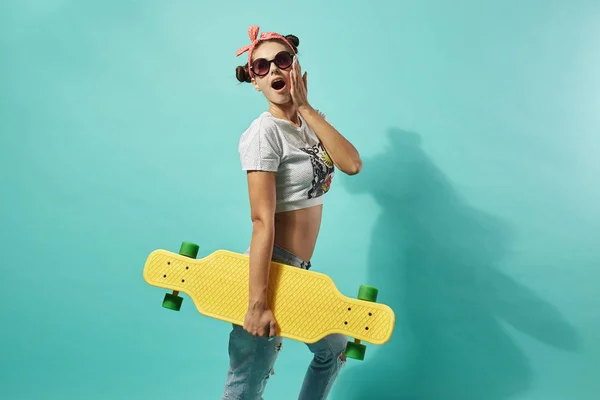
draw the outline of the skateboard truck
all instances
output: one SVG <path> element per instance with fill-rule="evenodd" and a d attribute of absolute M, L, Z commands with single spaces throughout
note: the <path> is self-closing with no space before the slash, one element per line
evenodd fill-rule
<path fill-rule="evenodd" d="M 347 346 L 345 352 L 346 357 L 355 359 L 360 360 L 364 360 L 366 350 L 366 346 L 358 339 L 354 339 L 354 341 L 348 341 Z M 361 285 L 358 294 L 357 299 L 367 301 L 376 302 L 377 297 L 378 293 L 378 289 L 374 287 L 366 285 Z"/>
<path fill-rule="evenodd" d="M 180 310 L 183 299 L 179 294 L 179 291 L 174 290 L 172 293 L 167 293 L 164 298 L 162 306 L 165 308 L 170 309 L 176 311 Z M 193 243 L 184 241 L 181 245 L 179 252 L 179 254 L 194 259 L 196 259 L 198 253 L 199 247 L 198 245 Z"/>

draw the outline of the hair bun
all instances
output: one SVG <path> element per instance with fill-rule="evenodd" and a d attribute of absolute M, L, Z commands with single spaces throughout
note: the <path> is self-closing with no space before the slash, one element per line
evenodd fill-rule
<path fill-rule="evenodd" d="M 296 49 L 299 45 L 299 40 L 297 36 L 290 34 L 288 35 L 286 35 L 285 37 Z"/>
<path fill-rule="evenodd" d="M 249 73 L 248 70 L 248 66 L 247 64 L 245 65 L 236 67 L 236 78 L 237 78 L 239 82 L 251 82 L 251 78 Z"/>

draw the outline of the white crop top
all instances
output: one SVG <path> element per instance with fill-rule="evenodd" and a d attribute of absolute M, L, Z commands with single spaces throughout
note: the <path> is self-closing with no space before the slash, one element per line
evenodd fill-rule
<path fill-rule="evenodd" d="M 254 120 L 246 131 L 241 134 L 238 148 L 242 170 L 256 170 L 277 172 L 276 183 L 276 213 L 286 211 L 306 208 L 323 203 L 323 195 L 329 190 L 334 173 L 334 165 L 317 136 L 300 115 L 301 126 L 299 127 L 289 121 L 274 117 L 268 112 L 264 112 Z M 318 111 L 321 116 L 327 120 L 325 115 Z"/>

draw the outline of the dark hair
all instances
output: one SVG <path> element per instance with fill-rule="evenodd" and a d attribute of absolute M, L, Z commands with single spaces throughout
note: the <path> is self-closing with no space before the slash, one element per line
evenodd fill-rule
<path fill-rule="evenodd" d="M 239 82 L 251 82 L 251 78 L 248 69 L 249 67 L 247 62 L 245 65 L 236 67 L 236 77 Z M 294 35 L 285 35 L 286 40 L 293 46 L 292 50 L 297 54 L 297 49 L 299 45 L 299 39 Z M 286 43 L 277 39 L 273 39 L 269 41 L 278 41 L 282 43 L 287 45 Z"/>

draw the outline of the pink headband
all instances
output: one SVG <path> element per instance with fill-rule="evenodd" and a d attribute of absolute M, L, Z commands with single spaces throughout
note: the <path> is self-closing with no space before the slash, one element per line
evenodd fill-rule
<path fill-rule="evenodd" d="M 248 70 L 251 76 L 254 75 L 250 68 L 251 64 L 252 54 L 256 46 L 262 41 L 273 39 L 278 39 L 284 41 L 292 50 L 296 54 L 293 47 L 286 38 L 281 35 L 277 33 L 271 32 L 265 32 L 261 33 L 260 38 L 257 39 L 259 28 L 256 24 L 248 28 L 248 34 L 252 43 L 237 50 L 236 55 L 237 57 L 247 51 L 248 51 Z"/>

